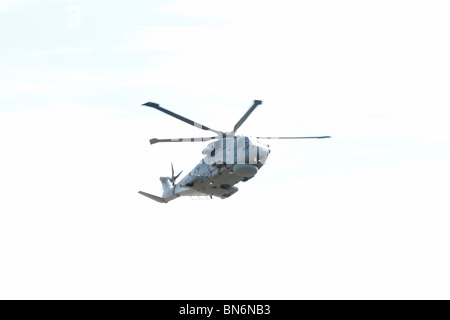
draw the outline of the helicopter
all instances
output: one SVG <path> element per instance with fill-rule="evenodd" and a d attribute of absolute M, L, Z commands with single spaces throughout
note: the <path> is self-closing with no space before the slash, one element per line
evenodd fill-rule
<path fill-rule="evenodd" d="M 229 133 L 213 129 L 191 120 L 162 107 L 158 103 L 148 102 L 142 105 L 153 108 L 199 129 L 214 132 L 216 136 L 190 138 L 150 139 L 150 144 L 173 142 L 202 142 L 215 140 L 207 145 L 202 152 L 204 157 L 178 184 L 176 181 L 183 171 L 175 175 L 173 164 L 171 165 L 172 171 L 171 177 L 160 177 L 163 189 L 163 193 L 161 197 L 141 191 L 138 193 L 160 203 L 167 203 L 181 196 L 209 196 L 212 200 L 213 196 L 223 199 L 230 197 L 238 191 L 236 184 L 250 180 L 256 175 L 266 162 L 271 151 L 268 144 L 264 143 L 263 140 L 278 139 L 317 139 L 332 138 L 328 136 L 298 137 L 256 137 L 235 135 L 237 131 L 257 107 L 262 104 L 262 100 L 254 100 L 253 104 L 237 123 Z"/>

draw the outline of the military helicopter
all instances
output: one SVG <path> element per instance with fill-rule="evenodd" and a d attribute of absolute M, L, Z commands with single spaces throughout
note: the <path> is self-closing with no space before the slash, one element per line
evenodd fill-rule
<path fill-rule="evenodd" d="M 263 102 L 259 100 L 254 100 L 253 104 L 249 109 L 235 125 L 232 131 L 228 132 L 218 131 L 203 125 L 163 108 L 158 104 L 151 102 L 146 102 L 143 106 L 151 107 L 199 129 L 214 132 L 217 136 L 207 137 L 160 139 L 154 138 L 149 141 L 151 145 L 164 142 L 201 142 L 215 140 L 207 145 L 202 152 L 205 156 L 198 165 L 193 168 L 180 182 L 176 183 L 177 178 L 181 175 L 182 171 L 175 176 L 173 165 L 171 177 L 160 177 L 163 188 L 163 193 L 161 197 L 139 191 L 140 194 L 161 203 L 167 203 L 181 196 L 209 196 L 212 200 L 213 196 L 224 199 L 229 197 L 238 191 L 236 184 L 240 182 L 246 182 L 255 176 L 265 163 L 270 153 L 269 145 L 265 144 L 261 140 L 274 139 L 317 139 L 332 138 L 328 136 L 302 137 L 260 137 L 240 136 L 236 135 L 237 131 L 255 109 Z"/>

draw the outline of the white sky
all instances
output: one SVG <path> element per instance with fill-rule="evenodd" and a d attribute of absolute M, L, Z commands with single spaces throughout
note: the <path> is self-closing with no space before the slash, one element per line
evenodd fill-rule
<path fill-rule="evenodd" d="M 446 1 L 118 1 L 0 1 L 0 298 L 250 299 L 450 298 L 450 207 L 447 195 L 450 185 L 450 41 L 450 4 Z M 265 101 L 239 130 L 248 135 L 332 135 L 334 139 L 313 141 L 270 141 L 272 152 L 267 164 L 252 181 L 239 185 L 240 191 L 229 199 L 202 201 L 185 198 L 163 205 L 136 194 L 140 189 L 158 195 L 162 190 L 158 176 L 170 174 L 170 162 L 186 173 L 201 159 L 204 144 L 149 145 L 150 138 L 203 136 L 203 132 L 141 105 L 150 100 L 217 130 L 230 130 L 256 98 Z"/>

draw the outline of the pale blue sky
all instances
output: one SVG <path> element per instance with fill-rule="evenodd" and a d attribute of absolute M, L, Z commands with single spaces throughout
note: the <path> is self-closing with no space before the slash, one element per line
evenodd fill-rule
<path fill-rule="evenodd" d="M 6 262 L 0 265 L 0 297 L 65 298 L 417 298 L 450 298 L 449 257 L 449 206 L 447 198 L 450 178 L 450 59 L 450 5 L 445 1 L 126 1 L 0 1 L 0 196 L 0 250 Z M 137 194 L 138 189 L 157 194 L 161 191 L 159 176 L 169 174 L 171 161 L 177 170 L 189 171 L 202 157 L 203 144 L 149 146 L 148 138 L 202 136 L 202 132 L 141 105 L 150 100 L 210 127 L 228 131 L 257 98 L 265 101 L 241 128 L 241 133 L 252 135 L 332 135 L 333 139 L 318 141 L 270 141 L 272 152 L 267 165 L 248 183 L 239 185 L 240 191 L 228 200 L 194 201 L 182 198 L 163 206 Z"/>

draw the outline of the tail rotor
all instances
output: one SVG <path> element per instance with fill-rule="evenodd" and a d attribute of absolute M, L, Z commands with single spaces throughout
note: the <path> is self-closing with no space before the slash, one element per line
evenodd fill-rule
<path fill-rule="evenodd" d="M 175 176 L 174 174 L 174 170 L 173 163 L 171 163 L 171 167 L 172 173 L 171 178 L 169 180 L 172 184 L 173 188 L 175 185 L 176 179 L 180 176 L 183 171 L 182 171 Z"/>

